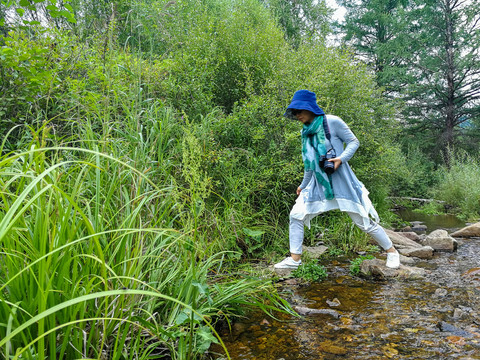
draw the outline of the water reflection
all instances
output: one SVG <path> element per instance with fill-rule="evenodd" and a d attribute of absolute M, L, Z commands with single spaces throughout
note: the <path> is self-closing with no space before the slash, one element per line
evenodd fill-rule
<path fill-rule="evenodd" d="M 402 220 L 409 222 L 420 222 L 427 226 L 427 233 L 439 229 L 449 229 L 449 230 L 461 228 L 465 226 L 465 222 L 453 215 L 446 214 L 440 215 L 430 215 L 423 213 L 416 212 L 412 210 L 408 209 L 401 209 L 396 211 Z"/>

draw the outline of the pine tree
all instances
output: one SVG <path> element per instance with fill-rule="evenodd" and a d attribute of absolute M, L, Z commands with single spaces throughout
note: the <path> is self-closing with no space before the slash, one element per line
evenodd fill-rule
<path fill-rule="evenodd" d="M 480 62 L 478 61 L 480 44 L 480 4 L 478 0 L 469 1 L 465 0 L 361 0 L 356 2 L 342 1 L 347 10 L 344 29 L 346 42 L 376 71 L 378 85 L 385 88 L 386 95 L 395 98 L 401 98 L 405 103 L 403 117 L 406 124 L 405 140 L 419 146 L 435 161 L 449 163 L 449 151 L 456 146 L 472 149 L 471 137 L 479 133 L 468 128 L 479 124 L 480 110 Z M 479 143 L 478 137 L 474 143 Z"/>

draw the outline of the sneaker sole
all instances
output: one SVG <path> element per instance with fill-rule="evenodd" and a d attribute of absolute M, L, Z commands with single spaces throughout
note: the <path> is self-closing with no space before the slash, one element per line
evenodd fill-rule
<path fill-rule="evenodd" d="M 287 266 L 289 265 L 281 266 L 275 266 L 274 264 L 274 268 L 279 269 L 297 269 L 299 266 L 300 265 L 296 266 Z"/>

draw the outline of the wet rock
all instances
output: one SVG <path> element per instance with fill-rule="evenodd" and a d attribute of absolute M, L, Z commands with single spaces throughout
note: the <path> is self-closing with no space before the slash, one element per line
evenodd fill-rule
<path fill-rule="evenodd" d="M 473 334 L 467 331 L 461 329 L 457 327 L 446 322 L 441 321 L 443 322 L 438 323 L 437 325 L 439 329 L 443 332 L 448 332 L 452 334 L 457 336 L 461 336 L 466 338 L 470 338 L 473 337 Z"/>
<path fill-rule="evenodd" d="M 263 319 L 260 323 L 260 325 L 264 325 L 269 326 L 270 324 L 270 323 L 267 319 Z"/>
<path fill-rule="evenodd" d="M 420 236 L 416 233 L 412 231 L 404 231 L 400 234 L 416 242 L 419 242 L 420 240 Z"/>
<path fill-rule="evenodd" d="M 309 254 L 311 258 L 315 259 L 320 258 L 320 256 L 328 250 L 328 247 L 321 245 L 319 246 L 311 247 L 303 246 L 303 249 L 304 253 L 308 253 Z"/>
<path fill-rule="evenodd" d="M 243 323 L 237 322 L 233 324 L 233 333 L 237 335 L 239 335 L 246 331 L 247 325 Z"/>
<path fill-rule="evenodd" d="M 422 232 L 427 230 L 427 226 L 422 223 L 424 222 L 420 221 L 412 221 L 411 224 L 411 231 L 418 232 Z"/>
<path fill-rule="evenodd" d="M 418 224 L 420 225 L 413 226 L 412 229 L 413 231 L 417 231 L 420 232 L 425 231 L 427 230 L 427 226 L 426 225 Z"/>
<path fill-rule="evenodd" d="M 456 308 L 454 311 L 453 316 L 453 318 L 457 320 L 462 318 L 465 317 L 466 313 L 461 309 L 460 308 Z"/>
<path fill-rule="evenodd" d="M 477 222 L 477 223 L 469 225 L 451 234 L 452 237 L 480 237 L 480 222 Z"/>
<path fill-rule="evenodd" d="M 336 298 L 332 299 L 334 300 L 326 300 L 326 303 L 331 307 L 337 307 L 341 305 L 341 302 Z"/>
<path fill-rule="evenodd" d="M 424 242 L 424 245 L 431 246 L 434 250 L 439 251 L 445 251 L 452 252 L 457 250 L 458 244 L 456 240 L 448 234 L 446 230 L 439 229 L 434 231 L 427 236 Z"/>
<path fill-rule="evenodd" d="M 423 259 L 429 259 L 433 258 L 434 249 L 430 246 L 421 246 L 423 247 L 408 248 L 398 249 L 399 253 L 405 256 L 410 257 L 417 257 Z"/>
<path fill-rule="evenodd" d="M 310 308 L 303 306 L 295 306 L 294 309 L 298 314 L 303 315 L 304 315 L 325 314 L 330 315 L 336 318 L 340 318 L 340 314 L 336 311 L 331 309 L 316 309 Z"/>
<path fill-rule="evenodd" d="M 416 262 L 415 258 L 411 257 L 405 256 L 400 253 L 400 263 L 403 265 L 412 265 L 416 263 Z"/>
<path fill-rule="evenodd" d="M 295 269 L 279 269 L 275 268 L 272 266 L 271 268 L 278 276 L 284 278 L 289 277 L 291 276 L 291 272 Z"/>
<path fill-rule="evenodd" d="M 402 235 L 402 233 L 398 233 L 388 229 L 384 229 L 396 248 L 409 248 L 420 247 L 422 246 L 418 243 Z"/>
<path fill-rule="evenodd" d="M 366 276 L 379 277 L 384 279 L 387 278 L 416 279 L 423 277 L 426 273 L 426 270 L 419 268 L 402 265 L 397 269 L 387 268 L 384 260 L 376 259 L 362 261 L 361 270 L 362 275 Z"/>

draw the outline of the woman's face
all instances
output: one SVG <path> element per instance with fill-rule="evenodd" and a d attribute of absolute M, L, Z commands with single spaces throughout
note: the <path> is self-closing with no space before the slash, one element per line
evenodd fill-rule
<path fill-rule="evenodd" d="M 312 112 L 308 110 L 292 110 L 292 112 L 297 118 L 297 119 L 305 125 L 309 125 L 314 120 L 315 116 L 316 115 Z"/>

